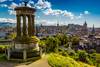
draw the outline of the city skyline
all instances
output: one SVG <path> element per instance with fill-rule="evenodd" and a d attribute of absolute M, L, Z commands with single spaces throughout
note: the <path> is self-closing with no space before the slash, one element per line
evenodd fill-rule
<path fill-rule="evenodd" d="M 36 18 L 35 22 L 39 24 L 52 25 L 56 25 L 58 23 L 62 25 L 73 24 L 71 23 L 83 25 L 84 22 L 87 21 L 88 27 L 92 27 L 94 23 L 95 27 L 100 27 L 100 10 L 98 9 L 100 9 L 99 5 L 100 7 L 99 1 L 100 3 L 100 0 L 65 0 L 59 1 L 61 0 L 57 1 L 59 0 L 30 0 L 28 4 L 26 5 L 30 7 L 35 7 L 37 10 L 36 14 Z M 23 3 L 21 1 L 17 0 L 0 0 L 0 22 L 16 22 L 15 19 L 15 15 L 14 8 L 18 6 L 23 6 Z"/>

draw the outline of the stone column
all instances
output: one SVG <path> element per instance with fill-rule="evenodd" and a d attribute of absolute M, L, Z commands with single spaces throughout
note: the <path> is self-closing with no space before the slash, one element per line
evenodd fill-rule
<path fill-rule="evenodd" d="M 10 49 L 7 49 L 7 59 L 10 60 Z"/>
<path fill-rule="evenodd" d="M 27 53 L 25 49 L 23 52 L 23 60 L 26 61 L 27 57 Z"/>
<path fill-rule="evenodd" d="M 28 15 L 28 35 L 31 36 L 32 36 L 32 22 L 31 19 L 32 21 L 31 15 Z"/>
<path fill-rule="evenodd" d="M 17 19 L 17 37 L 21 37 L 21 16 L 20 15 L 16 15 Z"/>
<path fill-rule="evenodd" d="M 35 33 L 35 29 L 34 18 L 36 16 L 33 15 L 31 16 L 32 20 L 32 35 L 36 34 Z"/>
<path fill-rule="evenodd" d="M 23 17 L 23 36 L 27 36 L 27 31 L 26 20 L 26 15 L 21 16 Z"/>

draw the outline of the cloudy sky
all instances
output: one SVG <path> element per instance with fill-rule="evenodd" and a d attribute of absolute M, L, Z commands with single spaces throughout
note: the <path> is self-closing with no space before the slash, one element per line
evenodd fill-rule
<path fill-rule="evenodd" d="M 73 24 L 71 23 L 78 24 L 82 25 L 85 21 L 86 20 L 89 27 L 92 27 L 94 23 L 95 27 L 100 27 L 100 0 L 31 0 L 27 3 L 29 4 L 26 6 L 30 7 L 34 8 L 33 7 L 37 9 L 35 20 L 35 22 L 39 24 L 50 25 L 56 25 L 58 23 L 62 25 Z M 22 0 L 0 0 L 0 22 L 16 22 L 16 20 L 14 8 L 19 6 L 23 6 L 24 4 Z"/>

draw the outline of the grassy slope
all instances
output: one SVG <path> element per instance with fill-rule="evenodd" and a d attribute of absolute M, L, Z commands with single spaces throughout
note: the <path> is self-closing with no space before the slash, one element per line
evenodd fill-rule
<path fill-rule="evenodd" d="M 94 66 L 88 65 L 88 64 L 77 61 L 76 61 L 73 59 L 69 57 L 65 57 L 57 54 L 50 54 L 48 57 L 48 63 L 53 67 L 67 67 L 65 66 L 70 67 L 96 67 Z"/>
<path fill-rule="evenodd" d="M 100 67 L 100 54 L 96 54 L 96 55 L 97 67 Z"/>

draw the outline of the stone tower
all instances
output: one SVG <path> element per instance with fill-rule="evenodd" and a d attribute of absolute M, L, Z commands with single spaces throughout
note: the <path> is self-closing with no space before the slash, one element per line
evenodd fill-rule
<path fill-rule="evenodd" d="M 83 25 L 83 30 L 82 28 L 83 34 L 83 35 L 87 35 L 88 34 L 88 30 L 87 23 L 85 20 L 85 23 Z"/>
<path fill-rule="evenodd" d="M 86 28 L 87 28 L 87 23 L 86 20 L 83 26 Z"/>
<path fill-rule="evenodd" d="M 35 33 L 34 20 L 35 15 L 34 14 L 36 10 L 35 8 L 31 8 L 26 6 L 22 7 L 17 7 L 15 8 L 17 21 L 17 38 L 19 38 L 25 36 L 29 36 L 29 37 L 34 35 Z"/>

